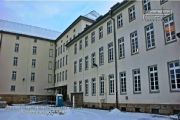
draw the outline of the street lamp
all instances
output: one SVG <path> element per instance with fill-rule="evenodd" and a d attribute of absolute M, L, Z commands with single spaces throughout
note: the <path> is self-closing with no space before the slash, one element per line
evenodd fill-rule
<path fill-rule="evenodd" d="M 175 35 L 179 38 L 180 38 L 180 32 Z"/>

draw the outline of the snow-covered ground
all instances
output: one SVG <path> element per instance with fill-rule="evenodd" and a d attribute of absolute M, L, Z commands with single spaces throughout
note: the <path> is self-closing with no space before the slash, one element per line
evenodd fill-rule
<path fill-rule="evenodd" d="M 122 112 L 117 109 L 113 109 L 112 111 L 104 110 L 93 109 L 81 108 L 74 109 L 70 108 L 57 108 L 45 106 L 18 106 L 12 107 L 8 106 L 7 108 L 1 108 L 0 111 L 0 120 L 171 120 L 169 116 L 157 115 L 144 113 L 124 112 Z M 58 114 L 58 113 L 62 113 L 63 115 Z"/>

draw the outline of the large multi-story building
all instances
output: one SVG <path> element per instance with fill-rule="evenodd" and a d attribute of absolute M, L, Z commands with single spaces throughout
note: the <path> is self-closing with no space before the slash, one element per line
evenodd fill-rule
<path fill-rule="evenodd" d="M 63 94 L 65 100 L 73 101 L 73 106 L 79 106 L 101 108 L 107 109 L 115 107 L 119 107 L 121 110 L 143 112 L 166 114 L 172 114 L 180 111 L 180 46 L 180 38 L 176 37 L 176 33 L 180 32 L 179 15 L 179 1 L 173 1 L 163 0 L 157 1 L 149 0 L 137 1 L 124 1 L 113 6 L 105 15 L 101 16 L 94 11 L 84 16 L 79 17 L 58 37 L 56 39 L 46 40 L 42 37 L 37 43 L 33 43 L 33 39 L 26 36 L 26 44 L 24 40 L 17 43 L 28 49 L 22 50 L 22 54 L 17 55 L 15 54 L 12 46 L 16 44 L 14 39 L 16 34 L 11 35 L 9 32 L 3 32 L 3 36 L 1 40 L 0 57 L 0 94 L 13 94 L 9 89 L 11 85 L 23 86 L 26 81 L 26 93 L 31 94 L 28 90 L 29 87 L 34 85 L 41 90 L 53 90 L 56 94 L 58 93 Z M 39 75 L 37 80 L 41 81 L 46 80 L 43 84 L 27 82 L 33 72 Z M 38 46 L 38 51 L 42 50 L 42 54 L 33 55 L 30 51 L 39 41 L 43 42 Z M 30 60 L 36 59 L 41 62 L 35 64 L 41 66 L 36 69 L 30 67 L 31 62 Z M 20 78 L 16 81 L 12 81 L 13 76 L 17 69 Z M 49 70 L 50 61 L 55 65 L 55 69 Z M 17 62 L 14 62 L 18 56 L 18 66 L 14 67 L 13 64 Z M 47 82 L 51 77 L 54 82 L 54 85 Z M 23 94 L 22 88 L 17 89 L 17 93 Z M 51 48 L 52 50 L 53 57 L 49 57 Z M 49 45 L 53 44 L 53 46 L 45 46 L 46 42 Z M 21 67 L 19 67 L 20 62 Z"/>

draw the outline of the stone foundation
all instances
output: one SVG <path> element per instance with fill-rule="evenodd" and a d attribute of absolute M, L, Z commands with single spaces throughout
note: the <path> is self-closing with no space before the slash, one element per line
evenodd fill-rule
<path fill-rule="evenodd" d="M 155 114 L 170 115 L 180 113 L 180 104 L 119 104 L 119 108 L 121 111 L 134 112 L 151 113 Z M 94 103 L 84 102 L 83 106 L 87 108 L 92 108 L 105 109 L 109 110 L 115 108 L 116 106 L 116 104 L 114 103 L 101 103 L 101 107 L 100 108 L 100 103 Z"/>
<path fill-rule="evenodd" d="M 54 96 L 46 95 L 48 96 L 44 95 L 26 95 L 12 94 L 0 94 L 1 100 L 3 101 L 7 101 L 8 104 L 26 104 L 30 102 L 30 96 L 36 96 L 36 101 L 40 101 L 48 99 L 47 100 L 55 99 L 54 98 Z"/>

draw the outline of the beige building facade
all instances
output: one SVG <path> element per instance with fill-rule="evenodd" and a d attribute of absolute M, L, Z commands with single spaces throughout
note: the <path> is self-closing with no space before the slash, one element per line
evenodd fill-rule
<path fill-rule="evenodd" d="M 180 53 L 180 39 L 175 34 L 180 32 L 179 15 L 179 2 L 165 0 L 155 1 L 151 0 L 141 1 L 124 1 L 115 5 L 105 15 L 100 16 L 97 12 L 93 11 L 86 15 L 78 17 L 62 34 L 50 31 L 50 37 L 38 34 L 29 35 L 13 34 L 10 32 L 1 31 L 0 52 L 0 95 L 14 95 L 42 96 L 49 95 L 63 94 L 64 101 L 72 101 L 74 107 L 82 106 L 96 108 L 109 109 L 117 107 L 124 111 L 130 111 L 154 113 L 167 114 L 172 114 L 180 112 Z M 19 44 L 19 51 L 15 52 L 16 44 Z M 31 81 L 34 72 L 35 74 L 35 80 Z M 35 67 L 32 67 L 33 61 L 35 59 Z M 30 87 L 34 87 L 34 92 L 31 91 Z M 32 53 L 36 47 L 36 54 Z M 16 80 L 13 79 L 16 71 Z M 17 41 L 17 35 L 19 38 Z"/>

